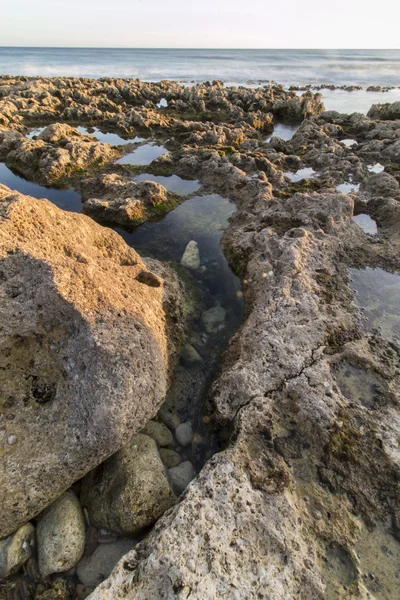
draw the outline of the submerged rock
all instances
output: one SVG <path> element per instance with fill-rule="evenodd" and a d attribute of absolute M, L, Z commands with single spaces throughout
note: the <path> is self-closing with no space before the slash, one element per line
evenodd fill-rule
<path fill-rule="evenodd" d="M 206 332 L 210 334 L 215 333 L 219 331 L 220 327 L 224 325 L 226 314 L 226 312 L 224 308 L 220 306 L 216 306 L 202 313 L 202 321 L 204 325 Z"/>
<path fill-rule="evenodd" d="M 13 534 L 4 539 L 0 540 L 0 579 L 7 577 L 11 574 L 16 573 L 29 558 L 32 554 L 35 541 L 35 527 L 30 523 L 25 524 Z"/>
<path fill-rule="evenodd" d="M 173 436 L 170 430 L 162 423 L 150 420 L 147 424 L 141 433 L 151 438 L 156 442 L 158 447 L 163 448 L 161 447 L 171 446 L 173 443 Z"/>
<path fill-rule="evenodd" d="M 181 261 L 182 266 L 192 270 L 196 270 L 200 268 L 200 254 L 198 244 L 196 241 L 192 240 L 187 245 L 183 255 Z"/>
<path fill-rule="evenodd" d="M 175 467 L 182 462 L 182 459 L 180 455 L 175 451 L 171 449 L 163 448 L 162 447 L 159 451 L 160 457 L 162 461 L 166 468 L 170 468 Z"/>
<path fill-rule="evenodd" d="M 195 472 L 192 463 L 189 461 L 184 461 L 177 466 L 169 469 L 169 476 L 173 487 L 177 494 L 181 494 L 195 477 Z"/>
<path fill-rule="evenodd" d="M 169 485 L 165 469 L 160 458 L 155 441 L 146 435 L 139 434 L 133 438 L 129 444 L 84 478 L 81 496 L 82 504 L 87 507 L 92 522 L 96 525 L 125 536 L 136 536 L 152 524 L 169 508 L 175 503 L 175 496 Z"/>
<path fill-rule="evenodd" d="M 97 586 L 110 575 L 117 562 L 135 546 L 136 542 L 129 540 L 119 540 L 112 543 L 100 545 L 92 555 L 82 558 L 77 567 L 77 574 L 83 585 L 92 588 Z"/>
<path fill-rule="evenodd" d="M 68 571 L 78 563 L 83 554 L 85 542 L 85 524 L 81 508 L 78 500 L 72 492 L 68 491 L 51 505 L 40 518 L 37 527 L 37 536 L 39 563 L 39 568 L 42 576 L 46 577 L 51 574 Z"/>
<path fill-rule="evenodd" d="M 113 231 L 101 227 L 86 216 L 63 212 L 49 202 L 21 196 L 0 185 L 1 210 L 0 243 L 1 337 L 0 382 L 3 393 L 0 403 L 4 417 L 1 440 L 3 463 L 0 473 L 0 487 L 8 492 L 0 504 L 0 536 L 7 536 L 45 508 L 71 484 L 124 445 L 155 413 L 165 397 L 168 375 L 178 355 L 176 344 L 181 335 L 182 312 L 184 304 L 181 285 L 175 275 L 168 276 L 168 284 L 149 270 L 137 254 Z M 172 324 L 166 317 L 165 307 L 179 319 Z"/>
<path fill-rule="evenodd" d="M 192 426 L 190 422 L 186 422 L 179 425 L 178 426 L 175 431 L 175 435 L 178 442 L 181 446 L 186 446 L 190 444 L 193 436 Z"/>

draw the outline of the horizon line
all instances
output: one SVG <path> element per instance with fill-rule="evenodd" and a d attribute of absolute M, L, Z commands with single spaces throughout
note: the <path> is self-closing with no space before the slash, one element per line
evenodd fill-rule
<path fill-rule="evenodd" d="M 30 45 L 26 46 L 16 45 L 8 45 L 4 46 L 0 45 L 0 49 L 10 48 L 31 49 L 75 49 L 84 50 L 88 49 L 129 50 L 238 50 L 242 51 L 261 50 L 267 50 L 280 51 L 284 50 L 293 51 L 314 51 L 319 50 L 323 51 L 336 50 L 352 51 L 356 50 L 365 51 L 400 51 L 400 48 L 389 48 L 381 47 L 377 48 L 373 47 L 368 48 L 354 47 L 309 47 L 305 48 L 291 47 L 198 47 L 190 47 L 178 46 L 174 47 L 158 46 L 64 46 L 52 45 L 46 46 Z"/>

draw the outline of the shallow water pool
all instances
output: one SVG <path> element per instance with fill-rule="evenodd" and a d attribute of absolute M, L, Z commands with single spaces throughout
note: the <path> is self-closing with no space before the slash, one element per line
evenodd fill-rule
<path fill-rule="evenodd" d="M 296 182 L 300 181 L 304 179 L 313 178 L 317 177 L 318 175 L 316 171 L 310 167 L 306 167 L 306 168 L 301 169 L 294 173 L 289 171 L 284 173 L 292 182 Z"/>
<path fill-rule="evenodd" d="M 337 191 L 345 194 L 352 193 L 356 193 L 359 191 L 360 185 L 349 182 L 345 182 L 337 186 L 336 189 Z"/>
<path fill-rule="evenodd" d="M 400 274 L 388 272 L 380 268 L 372 268 L 368 267 L 364 269 L 351 269 L 352 288 L 356 291 L 356 295 L 355 300 L 359 307 L 364 309 L 365 323 L 365 329 L 369 331 L 374 328 L 381 328 L 382 335 L 390 340 L 395 336 L 400 336 Z"/>
<path fill-rule="evenodd" d="M 355 139 L 344 139 L 339 141 L 347 147 L 350 148 L 359 144 L 358 143 Z"/>
<path fill-rule="evenodd" d="M 380 173 L 384 171 L 385 167 L 379 163 L 375 163 L 377 164 L 367 166 L 369 172 L 374 173 Z"/>
<path fill-rule="evenodd" d="M 227 227 L 229 218 L 237 208 L 227 199 L 215 194 L 192 197 L 167 214 L 162 221 L 154 223 L 147 222 L 133 233 L 119 232 L 129 245 L 133 246 L 141 255 L 179 264 L 189 242 L 193 241 L 197 242 L 200 255 L 200 266 L 189 271 L 191 280 L 195 283 L 200 295 L 202 315 L 195 321 L 188 341 L 192 346 L 189 351 L 184 352 L 165 404 L 160 411 L 160 419 L 170 409 L 166 408 L 174 405 L 173 418 L 186 422 L 190 421 L 194 432 L 192 444 L 180 450 L 182 459 L 193 462 L 196 472 L 200 470 L 206 460 L 216 451 L 218 446 L 216 438 L 206 429 L 204 417 L 204 405 L 208 390 L 218 371 L 222 355 L 226 348 L 232 335 L 236 332 L 242 321 L 244 313 L 244 304 L 240 280 L 231 270 L 220 245 L 223 230 Z M 217 328 L 212 331 L 208 329 L 205 316 L 211 316 L 209 311 L 218 316 Z M 193 353 L 194 349 L 198 355 L 195 364 L 186 362 L 187 356 Z"/>
<path fill-rule="evenodd" d="M 376 222 L 367 214 L 362 213 L 353 217 L 353 220 L 367 233 L 373 235 L 377 234 L 377 230 L 378 231 Z"/>
<path fill-rule="evenodd" d="M 36 183 L 28 181 L 22 177 L 17 175 L 10 170 L 4 163 L 0 163 L 0 183 L 5 185 L 11 189 L 30 196 L 40 199 L 46 198 L 55 204 L 61 209 L 74 212 L 81 212 L 82 208 L 82 203 L 80 195 L 75 190 L 69 189 L 59 189 L 50 187 L 46 187 Z"/>
<path fill-rule="evenodd" d="M 158 176 L 146 173 L 142 173 L 134 179 L 137 182 L 152 181 L 163 185 L 168 191 L 185 196 L 193 193 L 200 189 L 201 185 L 198 180 L 186 180 L 174 174 L 170 176 Z"/>
<path fill-rule="evenodd" d="M 272 137 L 279 137 L 285 141 L 289 141 L 300 127 L 301 123 L 297 124 L 293 124 L 275 123 L 274 126 L 274 130 L 269 136 L 265 138 L 265 142 L 269 142 Z"/>
<path fill-rule="evenodd" d="M 152 161 L 168 152 L 168 150 L 162 146 L 157 145 L 153 143 L 149 143 L 138 147 L 134 151 L 129 153 L 125 155 L 117 161 L 117 164 L 147 165 L 151 163 Z"/>
<path fill-rule="evenodd" d="M 125 139 L 116 133 L 108 132 L 102 132 L 98 127 L 89 128 L 82 126 L 77 126 L 76 129 L 81 133 L 85 135 L 91 135 L 95 137 L 98 141 L 103 143 L 107 143 L 113 146 L 118 145 L 124 145 L 126 144 L 143 142 L 145 138 L 138 137 L 130 138 Z M 38 136 L 48 125 L 42 127 L 31 130 L 28 135 L 29 138 L 33 138 L 34 136 Z"/>

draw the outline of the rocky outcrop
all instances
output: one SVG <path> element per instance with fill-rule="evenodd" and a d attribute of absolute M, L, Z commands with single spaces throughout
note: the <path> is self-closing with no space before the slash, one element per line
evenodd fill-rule
<path fill-rule="evenodd" d="M 367 114 L 368 117 L 372 119 L 387 120 L 394 121 L 392 120 L 400 119 L 400 102 L 393 102 L 395 103 L 375 104 L 373 105 Z"/>
<path fill-rule="evenodd" d="M 398 122 L 323 110 L 319 96 L 308 94 L 298 97 L 277 85 L 261 89 L 225 88 L 220 81 L 186 88 L 170 81 L 157 84 L 112 80 L 1 79 L 3 115 L 8 131 L 3 140 L 6 154 L 37 112 L 46 123 L 49 115 L 117 126 L 119 131 L 151 128 L 167 140 L 168 153 L 151 163 L 151 172 L 199 178 L 204 186 L 236 201 L 238 209 L 222 239 L 226 255 L 243 281 L 247 317 L 225 356 L 223 366 L 206 399 L 203 363 L 212 359 L 206 352 L 229 327 L 229 309 L 215 297 L 199 313 L 199 331 L 186 342 L 181 338 L 175 281 L 168 268 L 155 261 L 116 257 L 116 242 L 96 236 L 96 280 L 90 270 L 93 255 L 81 240 L 87 240 L 87 225 L 69 227 L 58 217 L 64 236 L 43 241 L 48 225 L 35 217 L 34 235 L 14 235 L 15 219 L 3 222 L 10 239 L 3 262 L 14 266 L 16 241 L 29 257 L 36 237 L 42 254 L 34 260 L 46 260 L 57 287 L 46 286 L 46 307 L 30 346 L 25 343 L 26 331 L 16 330 L 30 352 L 20 370 L 35 377 L 33 354 L 51 383 L 73 385 L 72 399 L 85 377 L 75 356 L 66 351 L 64 328 L 50 339 L 47 313 L 57 324 L 60 288 L 77 314 L 73 333 L 66 307 L 62 315 L 70 341 L 84 318 L 90 334 L 106 343 L 101 384 L 107 386 L 117 349 L 131 346 L 130 337 L 104 338 L 127 330 L 124 309 L 136 323 L 141 304 L 131 307 L 134 281 L 154 290 L 142 300 L 155 319 L 137 334 L 149 362 L 126 359 L 112 383 L 113 405 L 99 408 L 109 429 L 99 427 L 98 443 L 120 423 L 114 412 L 126 406 L 119 392 L 130 372 L 145 384 L 129 417 L 125 414 L 125 447 L 86 476 L 81 497 L 87 524 L 85 553 L 76 570 L 82 584 L 92 588 L 111 572 L 112 563 L 130 549 L 110 576 L 92 595 L 93 600 L 108 598 L 156 599 L 281 598 L 368 600 L 374 596 L 397 597 L 400 528 L 398 427 L 400 387 L 398 286 L 391 271 L 389 286 L 365 285 L 368 304 L 362 318 L 352 288 L 357 277 L 379 274 L 377 267 L 397 272 L 400 268 Z M 106 166 L 103 173 L 79 181 L 85 199 L 130 205 L 131 197 L 146 204 L 130 176 L 139 169 L 123 165 Z M 126 438 L 155 414 L 146 408 L 156 405 L 162 389 L 151 390 L 148 363 L 151 363 L 151 383 L 166 382 L 168 367 L 175 362 L 178 345 L 183 355 L 159 415 L 141 430 L 138 444 Z M 13 400 L 27 397 L 20 376 L 17 391 L 5 397 L 6 448 L 14 451 L 21 437 L 11 429 L 16 421 Z M 261 140 L 260 132 L 269 131 L 275 118 L 287 121 L 305 119 L 291 140 Z M 118 540 L 114 533 L 96 529 L 95 524 L 134 536 L 161 514 L 153 499 L 159 494 L 169 508 L 140 543 Z M 36 299 L 33 283 L 28 301 L 7 270 L 4 286 L 20 317 Z M 90 448 L 86 430 L 98 421 L 82 409 L 79 415 L 82 428 L 73 423 L 83 445 Z M 208 422 L 219 440 L 218 452 L 201 468 L 200 456 L 211 456 L 204 434 Z M 378 234 L 367 233 L 353 218 L 363 212 L 377 221 Z M 38 415 L 49 390 L 29 379 Z M 66 269 L 48 258 L 51 247 L 63 248 L 68 238 Z M 92 316 L 87 287 L 99 299 L 96 319 Z M 211 265 L 203 263 L 192 273 L 203 282 Z M 389 316 L 375 297 L 376 291 L 388 297 Z M 16 350 L 19 337 L 5 359 L 26 357 Z M 123 290 L 125 305 L 116 301 L 112 290 Z M 17 317 L 8 311 L 3 321 L 13 327 Z M 67 577 L 58 586 L 73 597 Z M 91 379 L 85 402 L 98 390 Z M 155 340 L 155 359 L 148 352 L 148 339 Z M 60 358 L 66 375 L 55 378 Z M 374 160 L 382 163 L 384 172 L 373 172 Z M 344 182 L 350 194 L 339 193 L 335 188 Z M 59 412 L 59 418 L 69 424 L 70 413 Z M 51 132 L 45 144 L 60 144 Z M 19 223 L 34 223 L 23 211 Z M 78 280 L 83 303 L 73 293 Z M 23 96 L 29 88 L 33 100 L 28 105 Z M 47 90 L 43 103 L 36 102 L 37 95 Z M 150 200 L 143 215 L 151 218 Z M 167 99 L 166 106 L 158 107 L 160 96 Z M 134 270 L 124 279 L 125 268 Z"/>
<path fill-rule="evenodd" d="M 0 536 L 7 536 L 47 506 L 75 481 L 119 449 L 154 415 L 164 398 L 169 374 L 177 354 L 176 340 L 181 339 L 185 308 L 181 285 L 177 277 L 156 263 L 168 280 L 167 284 L 146 266 L 135 251 L 127 246 L 117 234 L 101 227 L 85 216 L 65 213 L 50 203 L 22 196 L 0 185 L 1 210 L 0 233 L 1 271 L 1 410 L 3 417 L 0 427 L 3 467 L 0 474 L 1 500 Z"/>
<path fill-rule="evenodd" d="M 386 233 L 377 244 L 353 222 L 354 199 L 325 184 L 323 192 L 307 193 L 299 191 L 283 199 L 262 179 L 249 180 L 245 173 L 214 154 L 191 150 L 181 154 L 177 167 L 197 173 L 220 188 L 232 189 L 240 207 L 224 237 L 224 247 L 234 266 L 243 276 L 248 318 L 231 345 L 224 368 L 211 393 L 209 411 L 225 440 L 225 450 L 213 457 L 187 489 L 179 505 L 160 519 L 149 536 L 122 560 L 109 579 L 93 592 L 91 600 L 118 597 L 122 589 L 127 598 L 214 598 L 301 597 L 308 600 L 334 598 L 369 600 L 378 590 L 390 597 L 398 592 L 392 557 L 399 557 L 399 500 L 396 488 L 400 470 L 398 451 L 399 348 L 379 333 L 365 334 L 349 288 L 347 266 L 386 265 L 400 267 L 398 256 L 399 229 L 391 220 L 398 203 L 393 198 L 394 178 L 370 174 L 364 161 L 333 138 L 342 134 L 334 127 L 306 122 L 286 149 L 288 158 L 293 153 L 317 167 L 320 153 L 327 162 L 326 173 L 336 180 L 344 164 L 347 176 L 357 176 L 366 190 L 354 197 L 360 204 L 367 197 L 366 210 L 379 211 Z"/>
<path fill-rule="evenodd" d="M 44 184 L 51 184 L 63 182 L 69 177 L 82 170 L 94 165 L 98 166 L 116 159 L 120 155 L 110 145 L 94 141 L 92 137 L 83 135 L 76 128 L 63 124 L 54 124 L 45 129 L 36 140 L 22 137 L 15 132 L 6 130 L 0 132 L 0 157 L 4 159 L 7 165 L 19 172 L 29 179 L 34 179 Z"/>
<path fill-rule="evenodd" d="M 95 180 L 88 180 L 83 183 L 83 212 L 100 222 L 121 226 L 128 230 L 138 226 L 148 219 L 159 218 L 177 205 L 177 197 L 171 194 L 161 185 L 155 182 L 149 181 L 137 183 L 126 177 L 115 174 L 99 175 Z"/>

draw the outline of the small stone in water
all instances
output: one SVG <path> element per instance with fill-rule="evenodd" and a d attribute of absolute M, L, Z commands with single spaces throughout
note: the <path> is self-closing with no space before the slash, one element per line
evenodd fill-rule
<path fill-rule="evenodd" d="M 182 354 L 182 358 L 185 363 L 189 365 L 191 364 L 195 364 L 203 361 L 200 355 L 194 347 L 190 344 L 186 344 L 183 350 Z"/>
<path fill-rule="evenodd" d="M 8 444 L 11 445 L 15 444 L 17 441 L 17 436 L 15 435 L 9 435 L 7 439 Z"/>
<path fill-rule="evenodd" d="M 169 469 L 169 473 L 171 482 L 173 487 L 179 495 L 181 494 L 195 477 L 195 474 L 192 463 L 189 461 L 185 461 L 176 467 Z"/>
<path fill-rule="evenodd" d="M 166 468 L 172 468 L 178 466 L 182 461 L 181 456 L 175 451 L 171 449 L 160 448 L 159 453 L 162 461 Z"/>
<path fill-rule="evenodd" d="M 186 446 L 190 444 L 192 440 L 193 434 L 192 426 L 190 422 L 180 424 L 176 429 L 175 432 L 176 439 L 181 446 Z"/>
<path fill-rule="evenodd" d="M 208 333 L 216 333 L 219 329 L 219 327 L 224 325 L 225 320 L 226 312 L 224 308 L 220 306 L 216 306 L 202 313 L 202 321 L 207 332 Z"/>
<path fill-rule="evenodd" d="M 197 242 L 192 240 L 187 245 L 183 255 L 181 261 L 182 266 L 192 270 L 197 270 L 200 266 L 200 257 L 199 248 Z"/>

